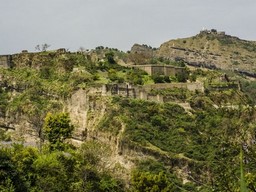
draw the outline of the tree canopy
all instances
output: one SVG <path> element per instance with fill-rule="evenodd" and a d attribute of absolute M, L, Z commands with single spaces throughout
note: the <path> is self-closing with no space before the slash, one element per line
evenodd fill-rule
<path fill-rule="evenodd" d="M 43 129 L 44 130 L 44 134 L 47 140 L 49 141 L 51 150 L 52 149 L 63 149 L 65 139 L 70 138 L 74 129 L 74 127 L 71 123 L 69 116 L 67 113 L 55 113 L 57 114 L 48 113 L 46 116 Z"/>

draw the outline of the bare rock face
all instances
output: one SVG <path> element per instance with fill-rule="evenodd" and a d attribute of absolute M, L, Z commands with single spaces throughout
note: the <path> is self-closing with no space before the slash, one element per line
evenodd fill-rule
<path fill-rule="evenodd" d="M 73 136 L 73 143 L 78 145 L 82 142 L 87 140 L 95 140 L 103 143 L 109 147 L 111 154 L 104 160 L 108 167 L 114 169 L 117 165 L 122 168 L 122 177 L 128 180 L 131 169 L 134 165 L 133 160 L 132 160 L 135 156 L 133 152 L 121 145 L 122 135 L 125 129 L 125 125 L 123 124 L 117 136 L 110 132 L 106 132 L 98 129 L 100 122 L 104 119 L 108 112 L 108 108 L 111 104 L 110 99 L 105 93 L 104 88 L 91 88 L 87 90 L 81 89 L 75 92 L 67 102 L 65 111 L 68 111 L 70 116 L 71 121 L 75 128 Z M 129 154 L 133 153 L 133 157 Z"/>
<path fill-rule="evenodd" d="M 136 54 L 141 54 L 148 57 L 152 57 L 153 55 L 153 51 L 152 47 L 145 45 L 134 44 L 131 49 L 131 53 Z"/>
<path fill-rule="evenodd" d="M 135 64 L 140 65 L 138 64 L 143 64 L 150 63 L 150 60 L 156 56 L 156 49 L 153 49 L 151 46 L 145 45 L 134 44 L 131 49 L 130 54 L 130 60 Z"/>
<path fill-rule="evenodd" d="M 80 140 L 83 140 L 87 138 L 87 137 L 91 137 L 93 132 L 102 118 L 105 113 L 106 106 L 106 102 L 104 101 L 104 97 L 100 97 L 103 93 L 101 88 L 90 88 L 92 89 L 85 90 L 81 89 L 75 92 L 67 102 L 66 109 L 69 112 L 71 120 L 74 126 L 75 126 L 74 137 Z"/>

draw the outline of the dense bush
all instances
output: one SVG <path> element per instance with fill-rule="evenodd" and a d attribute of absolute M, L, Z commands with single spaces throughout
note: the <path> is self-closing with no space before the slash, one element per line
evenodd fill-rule
<path fill-rule="evenodd" d="M 54 151 L 50 152 L 46 150 L 41 154 L 37 149 L 30 147 L 25 147 L 17 144 L 12 147 L 5 148 L 0 146 L 0 191 L 15 191 L 19 192 L 30 191 L 81 191 L 95 191 L 99 192 L 112 191 L 120 192 L 125 190 L 122 181 L 111 176 L 106 170 L 106 168 L 102 169 L 105 171 L 98 171 L 99 165 L 94 164 L 90 161 L 87 160 L 95 157 L 99 151 L 100 147 L 84 156 L 82 154 L 87 152 L 90 149 L 83 147 L 88 144 L 86 142 L 80 149 L 74 150 L 69 149 L 68 151 L 62 152 Z M 98 155 L 100 162 L 102 157 Z"/>
<path fill-rule="evenodd" d="M 171 81 L 169 77 L 170 76 L 160 75 L 153 75 L 152 78 L 153 79 L 155 83 L 170 83 Z"/>
<path fill-rule="evenodd" d="M 186 82 L 188 80 L 189 76 L 189 72 L 185 70 L 184 71 L 178 72 L 176 75 L 177 81 L 180 82 Z"/>
<path fill-rule="evenodd" d="M 144 84 L 143 77 L 145 74 L 146 76 L 146 72 L 143 71 L 138 69 L 131 69 L 133 70 L 129 70 L 126 75 L 126 78 L 129 83 L 136 85 L 142 85 Z"/>

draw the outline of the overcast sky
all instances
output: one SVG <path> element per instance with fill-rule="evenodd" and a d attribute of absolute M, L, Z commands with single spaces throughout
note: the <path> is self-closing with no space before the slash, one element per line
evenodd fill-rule
<path fill-rule="evenodd" d="M 78 50 L 80 46 L 90 49 L 100 45 L 110 47 L 117 48 L 125 51 L 129 50 L 134 43 L 147 44 L 157 48 L 162 43 L 171 39 L 187 37 L 197 34 L 203 27 L 209 29 L 213 28 L 244 39 L 251 40 L 256 40 L 256 0 L 0 0 L 0 54 L 7 54 L 16 53 L 25 49 L 33 52 L 36 45 L 46 43 L 51 45 L 50 49 L 67 48 L 73 51 Z"/>

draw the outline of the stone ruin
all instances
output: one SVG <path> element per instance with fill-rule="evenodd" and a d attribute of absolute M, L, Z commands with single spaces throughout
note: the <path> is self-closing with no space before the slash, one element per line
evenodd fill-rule
<path fill-rule="evenodd" d="M 5 68 L 11 68 L 12 66 L 12 56 L 10 55 L 0 55 L 0 67 Z"/>

